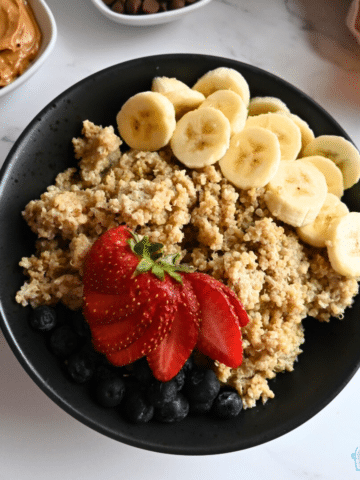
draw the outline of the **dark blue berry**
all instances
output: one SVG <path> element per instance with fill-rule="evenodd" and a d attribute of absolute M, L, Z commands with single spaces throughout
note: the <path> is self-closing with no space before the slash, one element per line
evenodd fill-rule
<path fill-rule="evenodd" d="M 153 418 L 154 414 L 154 407 L 150 404 L 141 391 L 137 390 L 133 390 L 129 395 L 126 395 L 124 402 L 123 411 L 125 415 L 128 420 L 134 423 L 147 423 Z"/>
<path fill-rule="evenodd" d="M 227 391 L 227 390 L 220 393 L 214 401 L 212 409 L 213 414 L 218 418 L 229 419 L 235 417 L 239 414 L 242 409 L 242 402 L 241 398 L 237 392 L 233 391 Z"/>
<path fill-rule="evenodd" d="M 186 397 L 179 392 L 176 397 L 172 400 L 163 404 L 164 405 L 160 408 L 155 409 L 155 419 L 163 423 L 171 423 L 180 421 L 184 419 L 188 415 L 189 411 L 189 403 Z"/>
<path fill-rule="evenodd" d="M 69 356 L 76 351 L 79 345 L 79 337 L 70 326 L 65 324 L 58 327 L 52 332 L 50 339 L 50 347 L 53 353 L 58 357 L 64 358 Z"/>
<path fill-rule="evenodd" d="M 94 372 L 94 367 L 92 359 L 86 352 L 83 351 L 72 354 L 67 360 L 66 363 L 66 367 L 69 374 L 72 379 L 77 383 L 84 383 L 88 381 L 92 376 Z"/>
<path fill-rule="evenodd" d="M 43 305 L 35 308 L 31 311 L 30 318 L 30 325 L 35 329 L 39 331 L 46 332 L 51 330 L 56 327 L 57 321 L 57 317 L 55 309 L 47 305 Z"/>
<path fill-rule="evenodd" d="M 177 388 L 179 392 L 183 387 L 185 383 L 185 371 L 182 369 L 173 379 L 177 385 Z"/>
<path fill-rule="evenodd" d="M 98 381 L 95 391 L 95 395 L 97 402 L 101 405 L 105 407 L 114 407 L 120 404 L 124 396 L 126 388 L 125 383 L 123 379 L 119 377 L 108 377 Z"/>
<path fill-rule="evenodd" d="M 187 377 L 185 385 L 185 393 L 190 402 L 197 403 L 204 403 L 209 402 L 215 399 L 218 394 L 220 390 L 220 383 L 216 376 L 215 372 L 211 370 L 205 369 L 193 369 Z"/>
<path fill-rule="evenodd" d="M 146 392 L 147 398 L 150 403 L 155 407 L 158 408 L 162 407 L 165 403 L 172 401 L 176 396 L 178 391 L 178 387 L 177 383 L 173 380 L 166 382 L 161 382 L 155 379 L 149 386 Z"/>

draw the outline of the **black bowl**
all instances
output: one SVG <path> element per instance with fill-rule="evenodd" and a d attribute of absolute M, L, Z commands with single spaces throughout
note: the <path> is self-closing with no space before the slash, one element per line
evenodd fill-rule
<path fill-rule="evenodd" d="M 359 297 L 342 322 L 336 319 L 325 325 L 313 319 L 305 319 L 305 344 L 294 372 L 281 374 L 270 384 L 277 397 L 266 404 L 245 411 L 234 421 L 218 421 L 207 417 L 189 418 L 176 424 L 167 425 L 156 423 L 133 425 L 123 420 L 116 409 L 107 409 L 97 406 L 89 397 L 86 387 L 72 384 L 64 375 L 41 335 L 31 330 L 28 324 L 29 309 L 19 306 L 14 300 L 15 294 L 25 279 L 17 264 L 22 256 L 30 256 L 34 248 L 34 238 L 20 214 L 29 200 L 38 198 L 48 185 L 52 184 L 57 173 L 75 164 L 71 143 L 71 138 L 80 134 L 83 119 L 88 119 L 99 125 L 115 125 L 115 115 L 124 101 L 137 92 L 149 89 L 153 77 L 161 75 L 175 77 L 191 85 L 204 73 L 219 66 L 232 67 L 242 73 L 249 84 L 252 96 L 263 95 L 280 97 L 292 111 L 308 122 L 316 134 L 335 134 L 349 138 L 331 116 L 306 95 L 280 78 L 252 66 L 228 59 L 194 54 L 170 54 L 137 59 L 113 66 L 90 76 L 64 92 L 39 113 L 21 135 L 9 154 L 1 171 L 0 206 L 0 294 L 1 328 L 11 348 L 21 364 L 35 382 L 50 398 L 71 415 L 86 425 L 101 433 L 124 443 L 145 449 L 172 454 L 195 455 L 216 454 L 246 449 L 274 439 L 298 427 L 319 412 L 345 387 L 360 365 L 360 342 Z M 345 200 L 351 210 L 358 210 L 359 186 L 346 191 Z"/>

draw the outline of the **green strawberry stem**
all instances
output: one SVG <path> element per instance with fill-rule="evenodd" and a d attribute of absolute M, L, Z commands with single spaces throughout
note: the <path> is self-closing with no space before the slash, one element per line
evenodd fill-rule
<path fill-rule="evenodd" d="M 182 276 L 177 272 L 183 272 L 188 273 L 193 271 L 193 269 L 190 265 L 177 263 L 180 256 L 180 254 L 164 255 L 162 251 L 164 245 L 156 242 L 152 243 L 146 235 L 140 240 L 139 236 L 135 233 L 131 231 L 133 238 L 127 241 L 132 251 L 140 260 L 133 274 L 136 275 L 150 271 L 160 280 L 164 280 L 166 273 L 177 281 L 182 284 Z"/>

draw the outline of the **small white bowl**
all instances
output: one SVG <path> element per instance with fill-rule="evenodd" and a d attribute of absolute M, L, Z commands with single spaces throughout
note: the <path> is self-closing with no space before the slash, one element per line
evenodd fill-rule
<path fill-rule="evenodd" d="M 35 59 L 30 64 L 26 71 L 12 82 L 4 87 L 0 87 L 0 97 L 5 95 L 17 88 L 26 81 L 37 71 L 47 58 L 51 52 L 55 44 L 57 36 L 57 29 L 54 17 L 51 11 L 44 0 L 27 0 L 32 9 L 42 34 L 42 42 L 38 53 Z"/>
<path fill-rule="evenodd" d="M 194 3 L 181 8 L 158 13 L 150 14 L 133 15 L 129 14 L 121 14 L 113 11 L 101 0 L 92 0 L 93 3 L 100 12 L 107 17 L 117 23 L 134 26 L 147 26 L 160 24 L 170 22 L 178 19 L 185 15 L 190 13 L 208 4 L 212 0 L 198 0 Z"/>

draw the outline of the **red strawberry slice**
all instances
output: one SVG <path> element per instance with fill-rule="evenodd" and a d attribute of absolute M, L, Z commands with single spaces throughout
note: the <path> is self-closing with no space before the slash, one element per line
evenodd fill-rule
<path fill-rule="evenodd" d="M 194 272 L 187 277 L 191 283 L 200 305 L 201 317 L 202 318 L 197 345 L 198 350 L 209 357 L 222 363 L 232 368 L 236 368 L 241 365 L 243 356 L 241 331 L 238 319 L 228 298 L 219 286 L 217 281 L 208 275 Z"/>
<path fill-rule="evenodd" d="M 139 302 L 132 302 L 127 292 L 122 292 L 117 295 L 113 294 L 105 294 L 90 291 L 84 294 L 84 306 L 83 313 L 90 327 L 95 326 L 112 324 L 119 321 L 120 318 L 128 316 L 138 311 L 140 307 Z"/>
<path fill-rule="evenodd" d="M 107 354 L 108 361 L 117 366 L 121 366 L 130 364 L 144 356 L 148 355 L 151 351 L 159 345 L 170 330 L 174 319 L 174 312 L 177 307 L 173 304 L 164 305 L 160 303 L 157 304 L 153 314 L 153 320 L 142 336 L 125 348 L 116 352 Z"/>
<path fill-rule="evenodd" d="M 127 282 L 138 265 L 139 261 L 138 257 L 133 253 L 127 241 L 133 237 L 128 228 L 124 226 L 119 226 L 106 232 L 98 238 L 91 248 L 85 259 L 83 280 L 84 284 L 85 292 L 97 292 L 109 294 L 118 294 L 121 289 L 127 287 Z"/>
<path fill-rule="evenodd" d="M 141 308 L 137 311 L 128 316 L 120 318 L 114 323 L 111 324 L 92 326 L 92 330 L 93 344 L 96 349 L 102 353 L 107 354 L 113 353 L 126 348 L 142 336 L 150 326 L 153 320 L 153 316 L 157 306 L 154 304 L 145 309 Z"/>
<path fill-rule="evenodd" d="M 160 344 L 157 348 L 147 355 L 147 359 L 150 367 L 155 377 L 162 382 L 170 381 L 181 369 L 189 357 L 195 346 L 198 338 L 199 324 L 199 304 L 192 289 L 191 285 L 186 278 L 182 275 L 184 284 L 181 293 L 170 332 Z"/>
<path fill-rule="evenodd" d="M 231 304 L 234 308 L 235 314 L 238 318 L 239 323 L 241 327 L 245 327 L 248 323 L 249 322 L 249 318 L 245 309 L 237 296 L 234 291 L 219 281 L 218 283 L 220 288 L 227 297 Z"/>

